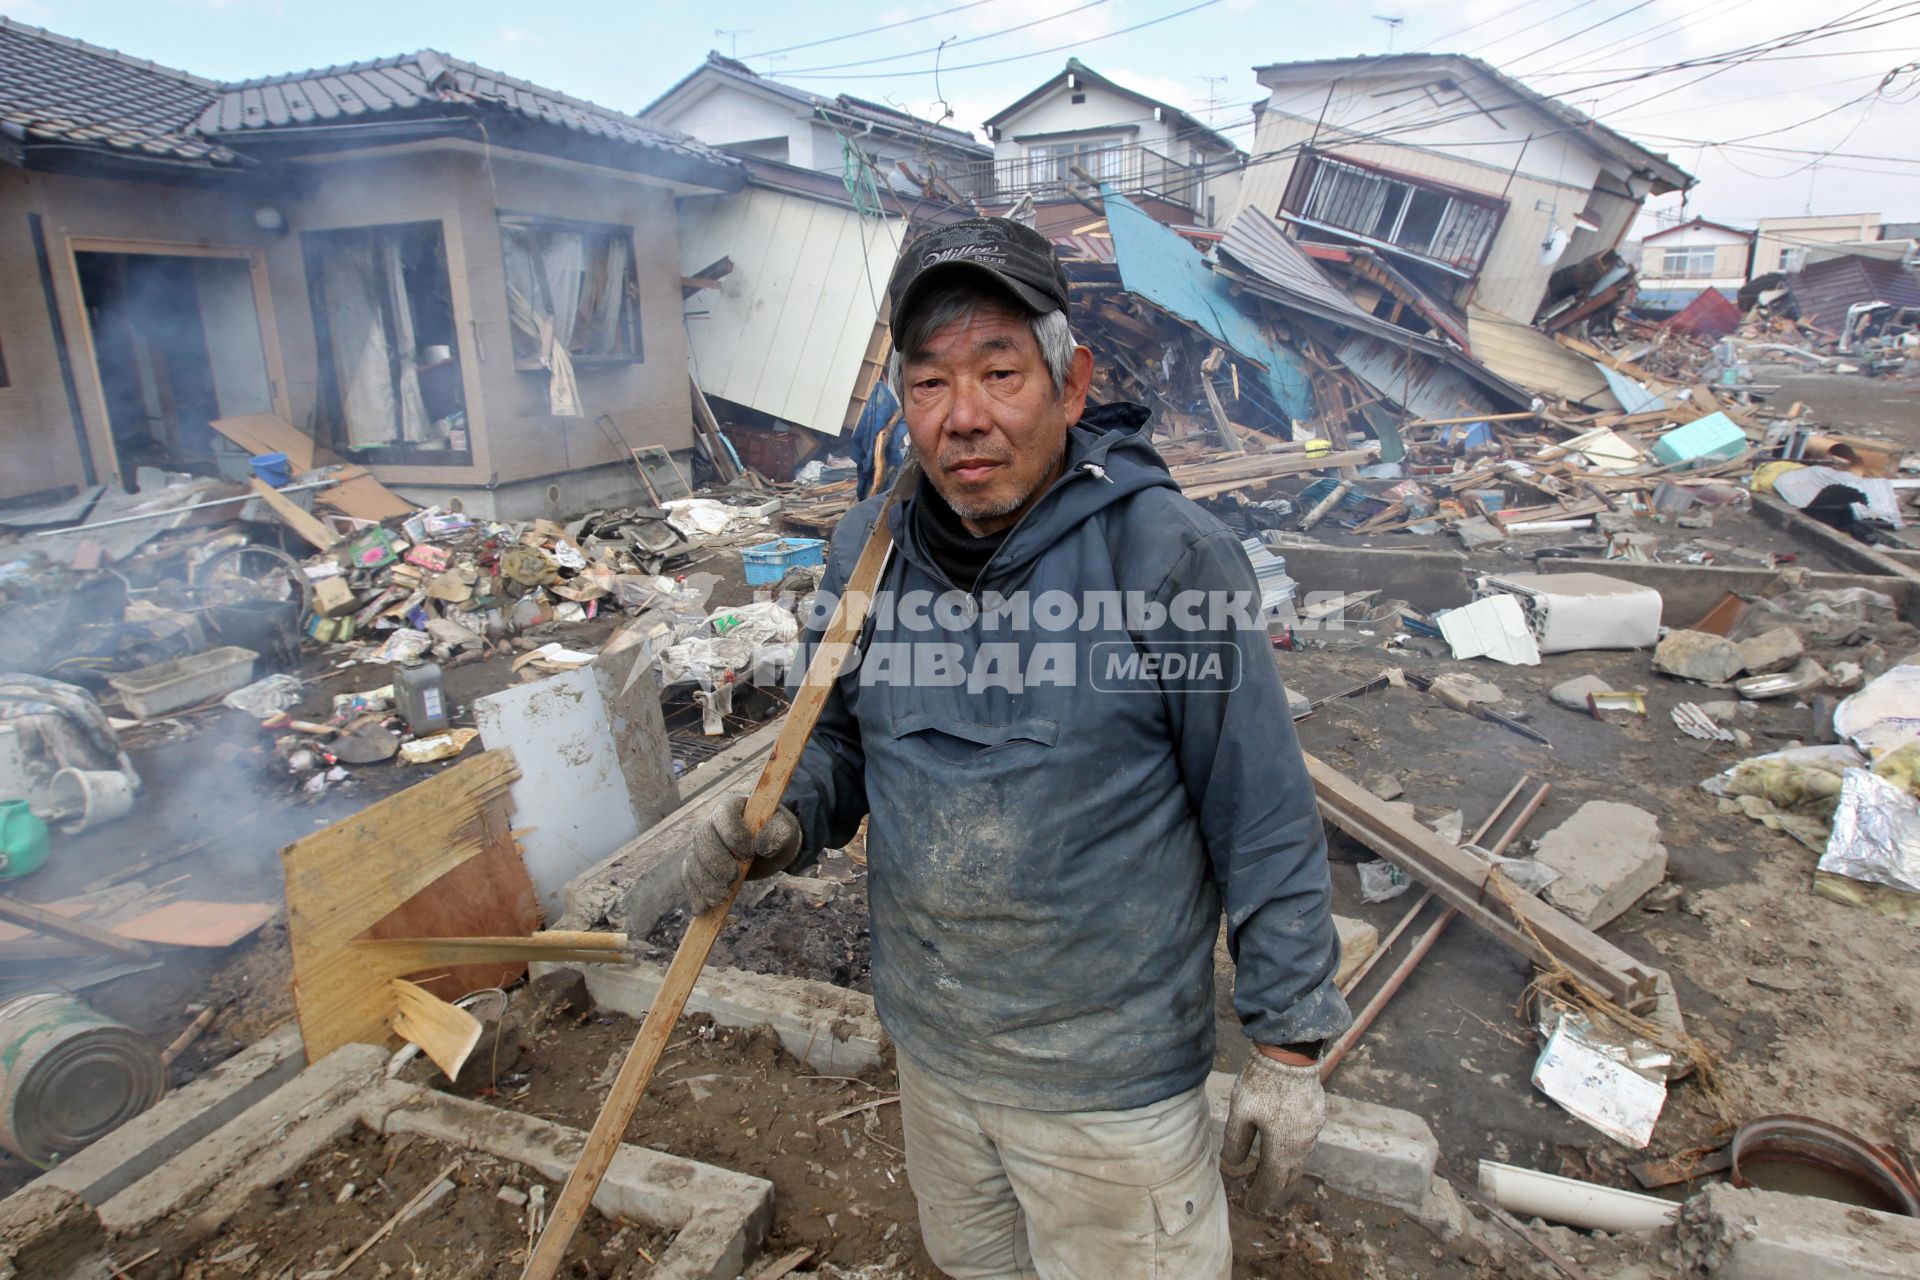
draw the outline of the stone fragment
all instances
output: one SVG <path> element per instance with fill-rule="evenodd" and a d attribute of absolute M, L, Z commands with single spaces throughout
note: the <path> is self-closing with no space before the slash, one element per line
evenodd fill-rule
<path fill-rule="evenodd" d="M 1610 691 L 1611 687 L 1608 682 L 1597 676 L 1589 674 L 1573 678 L 1553 687 L 1549 692 L 1549 698 L 1555 704 L 1575 711 L 1584 712 L 1589 711 L 1586 700 L 1588 693 L 1598 693 Z"/>
<path fill-rule="evenodd" d="M 1566 915 L 1593 930 L 1623 914 L 1644 894 L 1664 880 L 1668 855 L 1660 840 L 1656 816 L 1634 806 L 1610 801 L 1589 801 L 1541 840 L 1534 860 L 1561 873 L 1542 896 Z"/>
<path fill-rule="evenodd" d="M 1653 663 L 1655 670 L 1684 679 L 1710 683 L 1723 683 L 1731 680 L 1742 671 L 1744 663 L 1739 646 L 1722 637 L 1689 630 L 1675 630 L 1662 639 L 1655 648 Z"/>
<path fill-rule="evenodd" d="M 1789 627 L 1778 627 L 1738 642 L 1738 647 L 1746 671 L 1754 676 L 1788 670 L 1795 665 L 1804 653 L 1805 647 L 1801 637 Z"/>
<path fill-rule="evenodd" d="M 1912 1277 L 1920 1254 L 1920 1220 L 1815 1197 L 1753 1189 L 1740 1189 L 1724 1184 L 1712 1186 L 1682 1206 L 1676 1233 L 1688 1274 L 1702 1273 L 1727 1280 L 1860 1280 L 1875 1277 Z"/>

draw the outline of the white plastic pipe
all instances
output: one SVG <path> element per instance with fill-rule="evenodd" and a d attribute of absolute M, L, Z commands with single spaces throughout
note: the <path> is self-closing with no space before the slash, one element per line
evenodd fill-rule
<path fill-rule="evenodd" d="M 1572 1226 L 1611 1233 L 1660 1230 L 1678 1211 L 1679 1204 L 1656 1197 L 1625 1191 L 1482 1159 L 1479 1163 L 1479 1190 L 1502 1208 L 1520 1217 L 1536 1217 Z"/>

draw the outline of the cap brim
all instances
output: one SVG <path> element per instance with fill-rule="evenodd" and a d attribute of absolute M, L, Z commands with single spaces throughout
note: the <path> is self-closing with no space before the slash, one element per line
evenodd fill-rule
<path fill-rule="evenodd" d="M 1057 301 L 1026 284 L 984 264 L 966 261 L 955 261 L 936 265 L 921 272 L 906 289 L 894 307 L 890 319 L 890 331 L 897 347 L 903 322 L 912 312 L 932 282 L 962 272 L 975 273 L 989 278 L 1012 294 L 1030 310 L 1036 313 L 1044 313 L 1062 309 Z"/>

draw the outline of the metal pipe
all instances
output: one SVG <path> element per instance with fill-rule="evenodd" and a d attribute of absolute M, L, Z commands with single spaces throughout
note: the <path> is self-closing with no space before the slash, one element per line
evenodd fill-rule
<path fill-rule="evenodd" d="M 1339 1065 L 1353 1045 L 1364 1033 L 1435 944 L 1444 930 L 1459 913 L 1457 908 L 1450 908 L 1426 931 L 1357 1016 L 1352 1025 L 1327 1054 L 1320 1067 L 1320 1078 L 1324 1083 Z"/>
<path fill-rule="evenodd" d="M 250 493 L 159 511 L 138 514 L 109 520 L 93 522 L 56 530 L 36 531 L 26 536 L 47 537 L 76 533 L 83 533 L 98 529 L 159 518 L 214 507 L 253 500 L 257 495 Z M 333 486 L 340 481 L 330 478 L 299 485 L 288 485 L 275 491 L 279 493 L 303 492 Z"/>
<path fill-rule="evenodd" d="M 1531 775 L 1522 775 L 1476 830 L 1468 843 L 1479 846 L 1483 838 L 1520 792 L 1531 780 Z"/>
<path fill-rule="evenodd" d="M 1342 988 L 1340 994 L 1344 997 L 1350 994 L 1377 964 L 1382 960 L 1393 945 L 1412 924 L 1415 919 L 1434 898 L 1432 891 L 1428 890 L 1393 928 L 1386 937 L 1380 941 L 1375 950 L 1361 965 Z"/>
<path fill-rule="evenodd" d="M 1552 789 L 1552 784 L 1548 782 L 1543 784 L 1488 851 L 1491 855 L 1500 856 L 1544 803 Z"/>

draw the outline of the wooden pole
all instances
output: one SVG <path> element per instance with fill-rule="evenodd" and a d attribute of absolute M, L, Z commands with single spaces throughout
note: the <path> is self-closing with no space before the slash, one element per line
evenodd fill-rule
<path fill-rule="evenodd" d="M 646 1017 L 522 1275 L 522 1280 L 553 1280 L 605 1174 L 746 877 L 747 865 L 743 862 L 726 897 L 690 921 Z M 916 485 L 921 471 L 911 459 L 901 470 L 889 498 L 868 537 L 780 731 L 770 757 L 745 805 L 743 820 L 748 831 L 757 834 L 776 811 L 826 701 L 854 648 L 892 549 L 888 514 Z"/>

